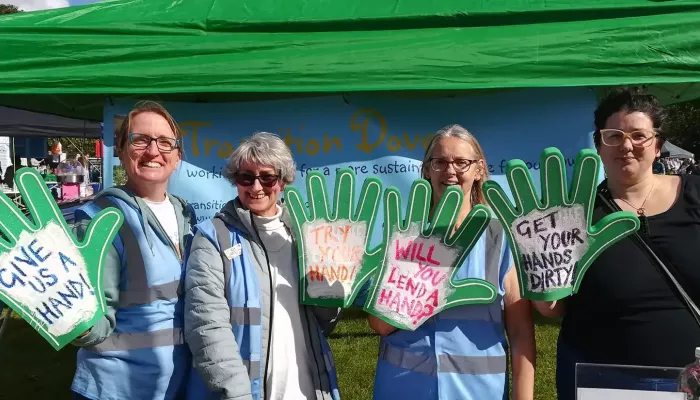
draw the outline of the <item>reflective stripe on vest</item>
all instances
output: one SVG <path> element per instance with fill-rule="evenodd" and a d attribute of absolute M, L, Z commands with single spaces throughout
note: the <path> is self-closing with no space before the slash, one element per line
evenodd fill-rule
<path fill-rule="evenodd" d="M 261 308 L 239 307 L 231 307 L 230 314 L 230 320 L 231 324 L 244 325 L 261 325 Z"/>
<path fill-rule="evenodd" d="M 507 355 L 483 356 L 468 356 L 449 354 L 442 354 L 438 355 L 412 352 L 403 348 L 395 347 L 385 341 L 381 341 L 379 359 L 400 368 L 435 376 L 439 373 L 452 373 L 474 375 L 502 374 L 507 372 Z M 501 255 L 504 237 L 502 229 L 496 219 L 490 223 L 486 232 L 485 259 L 485 279 L 498 288 L 500 287 L 500 273 Z M 440 312 L 440 318 L 448 320 L 490 321 L 500 324 L 502 323 L 502 297 L 499 293 L 498 299 L 489 304 L 470 306 L 466 308 L 458 307 Z"/>
<path fill-rule="evenodd" d="M 183 332 L 181 328 L 175 328 L 146 332 L 113 334 L 99 344 L 90 347 L 91 350 L 97 352 L 120 351 L 176 345 L 180 345 L 185 343 Z"/>
<path fill-rule="evenodd" d="M 148 285 L 146 274 L 146 267 L 142 255 L 136 251 L 127 251 L 127 249 L 139 249 L 138 241 L 135 234 L 130 228 L 128 224 L 124 223 L 120 229 L 119 234 L 123 243 L 124 252 L 129 279 L 128 290 L 119 292 L 119 307 L 129 307 L 147 304 L 151 303 L 157 300 L 171 300 L 178 297 L 181 292 L 181 282 L 177 280 L 150 287 Z M 93 202 L 103 209 L 110 207 L 117 207 L 114 202 L 105 197 L 99 197 Z"/>
<path fill-rule="evenodd" d="M 398 367 L 433 376 L 437 376 L 438 373 L 451 373 L 477 375 L 488 374 L 499 374 L 506 373 L 507 369 L 507 356 L 462 356 L 446 354 L 442 354 L 437 357 L 433 355 L 412 352 L 392 346 L 385 342 L 381 342 L 379 359 Z"/>
<path fill-rule="evenodd" d="M 140 247 L 135 234 L 128 223 L 124 223 L 118 232 L 123 245 L 123 253 L 126 260 L 126 265 L 128 273 L 128 289 L 119 292 L 119 307 L 124 308 L 149 304 L 157 300 L 170 301 L 177 298 L 181 292 L 181 280 L 176 280 L 162 284 L 149 287 L 146 272 L 146 267 L 143 257 L 139 251 Z M 174 328 L 144 332 L 125 332 L 113 334 L 97 345 L 85 347 L 86 349 L 94 352 L 123 351 L 164 346 L 181 345 L 185 343 L 182 328 Z M 99 197 L 93 202 L 102 209 L 113 207 L 119 208 L 114 202 L 106 197 Z"/>
<path fill-rule="evenodd" d="M 257 307 L 231 307 L 231 297 L 228 287 L 231 277 L 231 261 L 226 256 L 224 251 L 231 247 L 231 235 L 230 231 L 222 219 L 214 217 L 212 221 L 215 231 L 223 264 L 224 274 L 224 287 L 225 297 L 230 308 L 230 322 L 232 325 L 261 325 L 261 309 Z M 261 365 L 259 361 L 242 360 L 247 369 L 250 380 L 260 379 L 261 375 L 260 371 Z"/>

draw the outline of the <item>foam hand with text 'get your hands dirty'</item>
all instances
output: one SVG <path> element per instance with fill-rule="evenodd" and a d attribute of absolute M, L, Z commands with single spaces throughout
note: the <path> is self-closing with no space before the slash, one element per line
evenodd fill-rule
<path fill-rule="evenodd" d="M 361 270 L 363 258 L 370 240 L 382 190 L 382 183 L 376 178 L 366 178 L 360 193 L 359 202 L 355 207 L 355 175 L 351 169 L 339 169 L 336 176 L 335 193 L 333 201 L 333 214 L 330 213 L 325 178 L 320 172 L 309 172 L 306 181 L 309 205 L 308 212 L 298 188 L 288 186 L 285 190 L 285 201 L 289 210 L 296 235 L 300 275 L 300 300 L 302 304 L 332 307 L 349 307 L 360 289 L 357 284 L 366 280 Z"/>
<path fill-rule="evenodd" d="M 365 256 L 362 265 L 370 270 L 363 272 L 374 277 L 364 309 L 388 323 L 400 329 L 414 330 L 431 317 L 443 310 L 462 305 L 491 303 L 497 298 L 497 289 L 490 283 L 481 279 L 471 279 L 455 280 L 455 274 L 487 227 L 491 219 L 488 208 L 477 204 L 455 232 L 455 226 L 464 196 L 459 189 L 452 187 L 447 188 L 428 223 L 431 199 L 431 186 L 426 180 L 420 179 L 414 182 L 409 195 L 406 218 L 402 221 L 400 212 L 401 196 L 397 188 L 388 188 L 384 194 L 384 227 L 383 244 L 377 252 Z"/>
<path fill-rule="evenodd" d="M 29 211 L 32 221 L 25 217 L 11 200 L 4 194 L 0 193 L 0 276 L 0 299 L 22 317 L 49 342 L 54 349 L 60 349 L 94 325 L 105 314 L 105 301 L 102 285 L 101 271 L 106 253 L 123 222 L 123 214 L 117 209 L 105 209 L 92 220 L 82 241 L 78 241 L 70 230 L 60 210 L 38 172 L 30 168 L 19 169 L 15 177 L 15 182 Z"/>
<path fill-rule="evenodd" d="M 575 163 L 572 181 L 567 192 L 566 172 L 564 158 L 557 148 L 546 148 L 541 155 L 541 200 L 537 195 L 527 166 L 520 160 L 511 160 L 506 167 L 506 174 L 515 202 L 513 207 L 498 183 L 490 181 L 484 183 L 484 194 L 505 229 L 514 254 L 522 296 L 531 300 L 552 301 L 563 298 L 577 292 L 586 270 L 600 253 L 616 242 L 639 229 L 639 220 L 633 213 L 620 211 L 606 216 L 592 227 L 591 223 L 601 158 L 592 150 L 586 149 L 579 153 Z"/>

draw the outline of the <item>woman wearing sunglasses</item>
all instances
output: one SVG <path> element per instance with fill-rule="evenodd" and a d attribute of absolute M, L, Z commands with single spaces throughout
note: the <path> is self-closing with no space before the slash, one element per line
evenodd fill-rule
<path fill-rule="evenodd" d="M 605 168 L 607 179 L 600 184 L 592 219 L 594 224 L 606 215 L 619 210 L 634 212 L 640 219 L 639 237 L 627 237 L 603 252 L 587 271 L 577 294 L 557 302 L 535 302 L 535 306 L 545 315 L 563 317 L 558 346 L 557 385 L 560 400 L 575 399 L 575 379 L 585 386 L 593 383 L 608 388 L 675 391 L 675 379 L 660 379 L 643 371 L 632 374 L 617 372 L 582 371 L 576 376 L 576 363 L 620 364 L 638 366 L 683 367 L 694 360 L 694 349 L 700 345 L 700 328 L 669 275 L 655 259 L 653 253 L 676 275 L 676 279 L 695 304 L 700 303 L 700 271 L 697 267 L 700 253 L 700 178 L 691 175 L 675 176 L 653 174 L 653 162 L 660 155 L 663 139 L 658 135 L 666 114 L 655 97 L 621 89 L 611 94 L 602 101 L 595 112 L 595 128 L 594 141 Z"/>
<path fill-rule="evenodd" d="M 324 336 L 333 328 L 340 309 L 302 306 L 299 302 L 299 274 L 296 251 L 289 214 L 279 200 L 281 191 L 294 180 L 296 169 L 289 149 L 278 136 L 267 133 L 257 133 L 241 143 L 229 158 L 225 176 L 237 187 L 238 197 L 228 202 L 217 216 L 196 226 L 193 240 L 186 259 L 185 299 L 185 324 L 186 338 L 193 355 L 194 367 L 188 389 L 188 397 L 198 399 L 335 399 L 339 397 L 330 349 Z"/>
<path fill-rule="evenodd" d="M 413 331 L 399 330 L 373 316 L 369 316 L 370 326 L 382 336 L 375 378 L 374 399 L 428 399 L 500 400 L 508 398 L 508 372 L 512 371 L 513 393 L 516 400 L 533 399 L 534 379 L 535 345 L 530 302 L 520 297 L 518 281 L 511 254 L 501 225 L 494 219 L 457 272 L 456 279 L 477 278 L 487 280 L 498 289 L 498 297 L 492 304 L 457 307 L 441 312 Z M 432 206 L 436 206 L 446 189 L 451 186 L 459 188 L 465 194 L 463 204 L 457 219 L 457 226 L 463 222 L 475 204 L 486 204 L 481 187 L 488 176 L 487 164 L 481 147 L 472 134 L 458 124 L 441 129 L 434 137 L 427 148 L 423 164 L 423 177 L 430 181 L 432 189 Z M 508 358 L 509 343 L 511 351 Z"/>
<path fill-rule="evenodd" d="M 182 157 L 180 144 L 181 134 L 175 121 L 165 108 L 154 102 L 141 102 L 130 111 L 117 134 L 116 150 L 127 176 L 126 185 L 107 189 L 99 193 L 95 200 L 75 213 L 78 237 L 83 235 L 90 219 L 105 207 L 118 207 L 124 215 L 125 221 L 109 251 L 103 269 L 103 283 L 107 306 L 106 316 L 73 343 L 81 347 L 77 359 L 77 369 L 72 387 L 76 399 L 176 399 L 182 395 L 191 363 L 188 350 L 184 344 L 182 306 L 179 288 L 183 269 L 181 260 L 187 238 L 196 219 L 193 210 L 181 199 L 168 193 L 166 189 L 170 175 L 177 167 Z"/>

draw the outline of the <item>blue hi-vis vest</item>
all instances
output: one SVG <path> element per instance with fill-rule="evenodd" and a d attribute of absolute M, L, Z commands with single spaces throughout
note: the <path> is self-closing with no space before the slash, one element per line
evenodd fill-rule
<path fill-rule="evenodd" d="M 455 307 L 442 312 L 427 321 L 414 331 L 400 330 L 381 338 L 379 358 L 375 378 L 374 399 L 426 400 L 435 399 L 491 400 L 508 398 L 508 371 L 507 348 L 503 319 L 504 277 L 512 263 L 512 256 L 501 226 L 494 219 L 458 271 L 456 279 L 475 278 L 485 279 L 498 288 L 499 294 L 495 302 L 490 304 Z"/>
<path fill-rule="evenodd" d="M 230 321 L 234 337 L 244 364 L 247 368 L 251 386 L 251 393 L 254 400 L 264 399 L 266 394 L 262 392 L 262 382 L 264 375 L 262 355 L 263 351 L 262 345 L 263 341 L 261 287 L 256 273 L 249 260 L 253 259 L 249 249 L 238 231 L 230 227 L 217 217 L 195 225 L 194 234 L 198 232 L 211 241 L 220 252 L 224 267 L 225 294 L 230 310 Z M 317 328 L 318 339 L 320 343 L 332 394 L 334 400 L 340 400 L 335 367 L 332 357 L 330 347 L 321 330 Z M 187 399 L 205 399 L 216 400 L 220 398 L 220 394 L 210 392 L 197 370 L 192 368 L 187 390 Z M 238 244 L 242 254 L 229 260 L 223 252 Z"/>
<path fill-rule="evenodd" d="M 91 399 L 176 399 L 182 395 L 191 363 L 189 349 L 184 345 L 183 324 L 184 301 L 180 297 L 180 280 L 183 273 L 181 261 L 170 246 L 168 240 L 147 224 L 145 228 L 152 239 L 153 249 L 149 248 L 141 223 L 142 216 L 129 204 L 115 197 L 101 197 L 76 211 L 77 217 L 81 212 L 91 219 L 102 209 L 114 205 L 124 213 L 125 221 L 114 241 L 120 260 L 119 305 L 116 311 L 116 324 L 114 332 L 103 342 L 93 346 L 80 349 L 77 358 L 77 368 L 72 387 L 73 391 Z"/>

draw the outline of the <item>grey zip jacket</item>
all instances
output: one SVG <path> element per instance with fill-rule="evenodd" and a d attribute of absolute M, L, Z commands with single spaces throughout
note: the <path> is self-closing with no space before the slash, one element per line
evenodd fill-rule
<path fill-rule="evenodd" d="M 197 231 L 193 239 L 187 258 L 185 284 L 185 338 L 192 352 L 194 366 L 211 391 L 221 393 L 221 399 L 252 400 L 250 379 L 231 329 L 230 317 L 231 313 L 225 294 L 224 267 L 230 268 L 230 264 L 225 266 L 217 247 L 211 240 Z M 271 298 L 272 284 L 267 254 L 253 222 L 251 213 L 236 199 L 228 202 L 218 215 L 229 226 L 239 231 L 243 237 L 243 244 L 252 256 L 251 262 L 256 272 L 261 291 L 262 309 L 262 367 L 266 374 L 262 378 L 261 398 L 264 398 L 269 356 L 271 327 L 274 322 L 274 312 L 271 308 Z M 310 364 L 315 369 L 311 372 L 316 390 L 316 400 L 330 400 L 332 396 L 328 375 L 317 333 L 319 327 L 327 336 L 334 328 L 340 313 L 339 308 L 310 307 L 299 304 L 301 309 L 303 332 L 296 332 L 304 337 Z M 286 207 L 280 205 L 283 209 L 281 220 L 294 233 Z M 294 237 L 292 260 L 297 264 L 296 241 Z"/>

